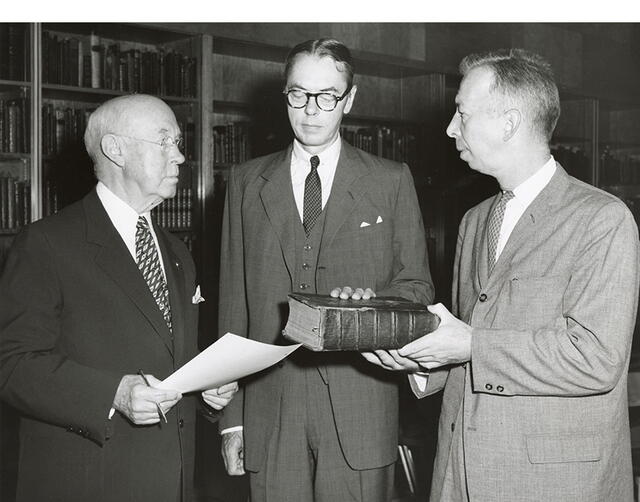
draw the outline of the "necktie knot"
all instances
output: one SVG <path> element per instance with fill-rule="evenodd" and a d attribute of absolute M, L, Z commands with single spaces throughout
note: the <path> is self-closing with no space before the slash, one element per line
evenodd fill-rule
<path fill-rule="evenodd" d="M 320 163 L 320 160 L 318 156 L 316 155 L 315 155 L 310 158 L 310 162 L 312 171 L 316 170 L 318 167 Z"/>

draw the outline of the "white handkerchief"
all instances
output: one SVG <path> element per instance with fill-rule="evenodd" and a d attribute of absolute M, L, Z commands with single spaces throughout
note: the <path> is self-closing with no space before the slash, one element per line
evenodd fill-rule
<path fill-rule="evenodd" d="M 201 295 L 200 286 L 198 285 L 192 298 L 192 304 L 197 304 L 205 301 L 205 300 Z"/>
<path fill-rule="evenodd" d="M 381 216 L 378 216 L 377 221 L 376 219 L 376 224 L 378 224 L 384 221 L 382 220 Z"/>
<path fill-rule="evenodd" d="M 360 225 L 360 228 L 367 227 L 371 225 L 367 222 L 363 221 Z"/>

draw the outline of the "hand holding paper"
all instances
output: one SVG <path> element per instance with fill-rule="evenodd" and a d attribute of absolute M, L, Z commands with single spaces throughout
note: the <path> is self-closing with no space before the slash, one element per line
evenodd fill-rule
<path fill-rule="evenodd" d="M 283 359 L 298 348 L 300 344 L 285 346 L 278 346 L 258 342 L 229 333 L 226 334 L 164 380 L 156 387 L 160 388 L 178 390 L 183 393 L 213 389 L 269 367 Z"/>

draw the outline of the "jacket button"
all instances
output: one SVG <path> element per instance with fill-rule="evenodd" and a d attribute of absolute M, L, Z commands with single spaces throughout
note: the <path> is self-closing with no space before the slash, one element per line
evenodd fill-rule
<path fill-rule="evenodd" d="M 500 385 L 499 384 L 496 388 L 496 389 L 498 392 L 502 392 L 504 391 L 504 387 Z"/>
<path fill-rule="evenodd" d="M 310 251 L 312 248 L 312 246 L 307 244 L 308 245 L 304 245 L 303 249 L 306 251 Z"/>
<path fill-rule="evenodd" d="M 302 266 L 302 267 L 304 270 L 308 270 L 310 267 L 311 266 L 307 263 L 303 263 Z"/>
<path fill-rule="evenodd" d="M 485 389 L 488 390 L 492 390 L 493 388 L 494 387 L 490 384 L 488 382 L 485 386 Z"/>
<path fill-rule="evenodd" d="M 183 428 L 184 426 L 184 421 L 183 419 L 179 419 L 179 422 L 178 423 L 180 428 Z"/>
<path fill-rule="evenodd" d="M 451 423 L 451 432 L 454 432 L 455 427 L 455 423 Z"/>
<path fill-rule="evenodd" d="M 479 301 L 481 302 L 485 302 L 487 299 L 487 295 L 483 293 L 479 296 Z"/>
<path fill-rule="evenodd" d="M 305 283 L 300 283 L 299 286 L 300 289 L 303 290 L 308 289 L 309 287 L 309 285 Z"/>

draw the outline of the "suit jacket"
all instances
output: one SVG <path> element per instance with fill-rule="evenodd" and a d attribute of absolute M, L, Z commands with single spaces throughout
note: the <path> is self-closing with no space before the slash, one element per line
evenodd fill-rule
<path fill-rule="evenodd" d="M 372 156 L 343 142 L 331 193 L 325 209 L 324 229 L 315 272 L 318 294 L 328 294 L 332 288 L 347 285 L 373 288 L 379 296 L 393 295 L 428 304 L 434 296 L 428 266 L 423 226 L 412 178 L 407 166 Z M 298 286 L 293 284 L 296 253 L 294 242 L 295 225 L 302 225 L 295 207 L 290 172 L 291 153 L 290 149 L 253 160 L 232 169 L 229 177 L 222 236 L 220 294 L 220 334 L 228 331 L 266 343 L 288 343 L 280 336 L 287 317 L 287 295 Z M 328 384 L 337 431 L 346 461 L 355 469 L 366 469 L 390 464 L 395 460 L 397 445 L 397 380 L 354 353 L 312 354 Z M 278 416 L 282 382 L 279 367 L 275 366 L 247 382 L 244 389 L 224 411 L 221 428 L 244 424 L 245 466 L 252 471 L 258 471 L 263 463 L 266 446 Z"/>
<path fill-rule="evenodd" d="M 116 412 L 111 421 L 107 419 L 121 377 L 141 369 L 162 379 L 196 354 L 197 308 L 191 302 L 195 281 L 195 266 L 183 242 L 155 226 L 170 292 L 174 342 L 144 279 L 94 191 L 83 199 L 55 215 L 28 226 L 15 240 L 0 283 L 0 396 L 21 412 L 18 500 L 95 501 L 175 501 L 181 488 L 190 488 L 193 469 L 195 420 L 194 398 L 186 397 L 167 415 L 169 424 L 137 427 Z"/>
<path fill-rule="evenodd" d="M 432 372 L 427 393 L 436 389 L 446 379 L 431 500 L 442 500 L 443 479 L 455 429 L 462 427 L 464 456 L 470 501 L 501 501 L 626 502 L 633 499 L 626 379 L 638 297 L 638 231 L 631 213 L 619 199 L 571 177 L 558 165 L 555 175 L 521 217 L 489 277 L 487 266 L 487 220 L 499 197 L 490 198 L 469 211 L 461 221 L 454 272 L 454 313 L 473 327 L 471 362 L 446 371 Z"/>

